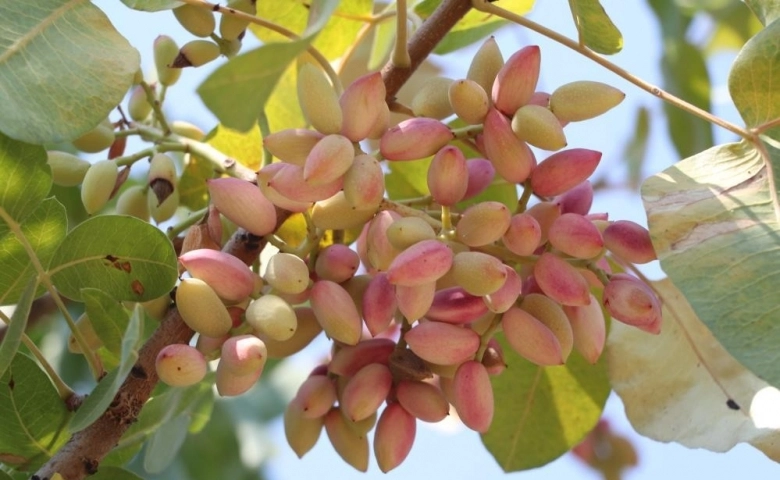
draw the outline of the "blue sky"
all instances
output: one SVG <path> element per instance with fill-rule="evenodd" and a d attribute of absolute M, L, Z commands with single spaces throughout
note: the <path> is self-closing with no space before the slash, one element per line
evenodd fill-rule
<path fill-rule="evenodd" d="M 539 44 L 542 50 L 542 71 L 539 89 L 550 90 L 563 83 L 583 79 L 607 82 L 625 91 L 628 96 L 620 107 L 593 121 L 569 126 L 566 130 L 569 145 L 600 150 L 605 153 L 597 174 L 620 182 L 626 171 L 621 159 L 622 151 L 632 132 L 636 107 L 645 105 L 652 113 L 650 148 L 644 174 L 650 175 L 679 160 L 669 142 L 660 101 L 577 54 L 544 38 L 515 26 L 503 29 L 496 36 L 505 57 L 524 44 Z M 373 459 L 368 474 L 360 473 L 342 463 L 323 434 L 314 450 L 300 461 L 284 442 L 281 426 L 277 421 L 268 432 L 275 446 L 266 465 L 271 478 L 282 480 L 308 478 L 350 480 L 367 480 L 377 478 L 411 480 L 437 478 L 499 478 L 504 474 L 483 447 L 477 434 L 453 423 L 434 425 L 419 423 L 415 446 L 404 464 L 389 474 L 381 474 Z M 618 433 L 629 436 L 639 452 L 640 465 L 625 476 L 625 480 L 705 478 L 715 480 L 737 479 L 749 476 L 754 480 L 780 478 L 780 467 L 748 445 L 740 445 L 725 455 L 690 449 L 674 444 L 664 444 L 643 438 L 633 432 L 618 398 L 613 395 L 608 402 L 605 415 Z M 603 0 L 603 5 L 624 35 L 624 50 L 610 60 L 654 84 L 661 84 L 659 29 L 653 14 L 642 0 Z M 151 54 L 153 38 L 162 33 L 171 35 L 182 44 L 192 38 L 176 22 L 170 13 L 146 14 L 129 10 L 115 0 L 95 0 L 96 4 L 107 13 L 117 28 L 141 53 L 145 70 L 152 68 Z M 186 71 L 177 85 L 167 93 L 167 110 L 173 119 L 189 120 L 207 130 L 217 123 L 193 92 L 215 65 L 199 69 Z M 639 193 L 626 190 L 615 190 L 597 197 L 592 211 L 609 211 L 612 219 L 626 218 L 645 223 Z M 581 479 L 588 480 L 601 478 L 566 454 L 546 467 L 508 476 L 520 480 Z M 739 124 L 740 119 L 728 100 L 726 85 L 728 68 L 736 52 L 717 55 L 709 64 L 713 88 L 715 113 Z M 566 2 L 540 2 L 530 18 L 572 37 L 575 32 Z M 441 61 L 447 75 L 456 78 L 465 76 L 471 51 Z M 732 134 L 716 128 L 716 142 L 733 141 Z M 650 268 L 647 273 L 656 279 L 662 275 L 659 269 Z M 304 365 L 298 364 L 302 373 L 309 369 Z M 248 449 L 260 448 L 261 442 Z"/>

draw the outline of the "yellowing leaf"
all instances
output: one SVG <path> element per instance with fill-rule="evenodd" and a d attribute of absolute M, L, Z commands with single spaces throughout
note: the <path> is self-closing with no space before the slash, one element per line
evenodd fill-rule
<path fill-rule="evenodd" d="M 677 442 L 692 448 L 704 448 L 718 452 L 725 452 L 742 442 L 750 443 L 775 461 L 780 461 L 780 417 L 777 409 L 780 392 L 748 370 L 729 354 L 701 321 L 678 289 L 667 279 L 653 284 L 664 300 L 663 321 L 660 335 L 651 335 L 619 322 L 613 322 L 607 343 L 610 381 L 625 405 L 627 415 L 633 426 L 640 434 L 665 442 Z"/>
<path fill-rule="evenodd" d="M 256 122 L 246 133 L 231 129 L 223 125 L 218 125 L 208 136 L 206 142 L 218 150 L 242 164 L 253 170 L 258 170 L 262 163 L 262 140 L 260 130 Z"/>

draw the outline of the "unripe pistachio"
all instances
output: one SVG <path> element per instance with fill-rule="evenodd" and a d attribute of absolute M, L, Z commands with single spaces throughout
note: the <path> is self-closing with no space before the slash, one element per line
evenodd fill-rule
<path fill-rule="evenodd" d="M 343 115 L 337 94 L 323 71 L 311 63 L 304 63 L 299 70 L 297 88 L 300 106 L 308 122 L 318 131 L 326 135 L 339 133 L 342 127 Z"/>
<path fill-rule="evenodd" d="M 337 283 L 342 283 L 353 277 L 360 265 L 360 260 L 356 252 L 345 245 L 341 244 L 333 244 L 320 251 L 315 264 L 315 268 L 318 278 L 333 281 Z"/>
<path fill-rule="evenodd" d="M 455 324 L 465 324 L 473 321 L 485 314 L 488 310 L 482 297 L 471 295 L 461 288 L 456 286 L 437 291 L 434 297 L 433 302 L 429 309 L 425 314 L 426 319 Z"/>
<path fill-rule="evenodd" d="M 494 405 L 493 391 L 488 372 L 482 363 L 472 360 L 465 362 L 459 366 L 453 379 L 453 395 L 454 405 L 460 418 L 466 426 L 476 431 L 483 433 L 489 429 L 493 419 Z"/>
<path fill-rule="evenodd" d="M 92 129 L 86 132 L 71 142 L 80 151 L 88 153 L 96 153 L 104 150 L 110 147 L 115 140 L 115 136 L 112 124 L 108 119 L 104 119 L 102 122 Z"/>
<path fill-rule="evenodd" d="M 345 377 L 352 377 L 359 371 L 366 366 L 372 364 L 379 364 L 388 365 L 390 357 L 396 345 L 395 342 L 387 338 L 375 338 L 373 339 L 364 340 L 353 346 L 344 346 L 336 352 L 328 366 L 328 371 L 333 374 Z"/>
<path fill-rule="evenodd" d="M 148 316 L 156 320 L 162 320 L 167 313 L 171 304 L 172 300 L 168 292 L 160 297 L 144 302 L 141 302 L 142 307 Z"/>
<path fill-rule="evenodd" d="M 137 122 L 141 122 L 147 118 L 152 111 L 152 105 L 148 102 L 145 90 L 139 85 L 132 88 L 128 103 L 127 111 L 132 120 Z"/>
<path fill-rule="evenodd" d="M 213 12 L 208 9 L 194 5 L 186 4 L 179 7 L 172 9 L 173 14 L 182 27 L 192 34 L 198 37 L 208 37 L 213 33 L 216 26 L 216 23 Z"/>
<path fill-rule="evenodd" d="M 277 163 L 268 165 L 261 169 L 261 173 L 268 170 L 277 172 L 267 181 L 267 185 L 274 189 L 284 197 L 295 202 L 314 202 L 327 199 L 332 197 L 337 193 L 342 190 L 343 184 L 343 178 L 338 178 L 332 182 L 316 186 L 306 183 L 304 179 L 303 168 L 293 164 L 279 162 Z"/>
<path fill-rule="evenodd" d="M 604 288 L 602 301 L 606 309 L 613 318 L 629 325 L 635 326 L 650 333 L 656 334 L 660 332 L 662 315 L 660 303 L 653 290 L 640 280 L 627 274 L 616 274 L 611 276 L 609 283 Z"/>
<path fill-rule="evenodd" d="M 321 433 L 324 422 L 324 416 L 316 418 L 308 418 L 303 415 L 303 411 L 297 400 L 292 400 L 287 406 L 284 412 L 283 419 L 285 434 L 288 443 L 299 458 L 302 458 L 317 442 Z"/>
<path fill-rule="evenodd" d="M 468 79 L 475 82 L 480 85 L 488 96 L 491 94 L 495 79 L 498 73 L 504 65 L 504 60 L 496 41 L 494 37 L 490 36 L 482 45 L 473 58 L 467 74 Z"/>
<path fill-rule="evenodd" d="M 157 374 L 161 381 L 173 387 L 184 387 L 196 384 L 205 378 L 208 368 L 205 358 L 202 353 L 195 348 L 184 344 L 172 344 L 166 346 L 161 349 L 156 358 L 155 367 Z"/>
<path fill-rule="evenodd" d="M 640 225 L 634 222 L 626 220 L 621 220 L 610 223 L 603 232 L 605 247 L 622 259 L 629 262 L 637 264 L 643 264 L 657 259 L 657 257 L 648 230 Z"/>
<path fill-rule="evenodd" d="M 453 110 L 449 100 L 448 91 L 454 80 L 444 77 L 432 77 L 423 82 L 415 94 L 411 102 L 411 108 L 415 116 L 433 118 L 441 120 L 453 114 Z"/>
<path fill-rule="evenodd" d="M 392 261 L 387 270 L 388 280 L 394 285 L 413 286 L 434 282 L 448 271 L 452 265 L 453 255 L 452 251 L 447 245 L 436 239 L 432 239 L 419 242 L 409 247 L 402 252 Z"/>
<path fill-rule="evenodd" d="M 358 344 L 362 331 L 362 322 L 355 303 L 347 291 L 337 283 L 325 280 L 321 280 L 314 283 L 310 299 L 312 308 L 321 326 L 332 339 L 350 345 Z"/>
<path fill-rule="evenodd" d="M 463 199 L 468 186 L 468 170 L 465 157 L 459 148 L 452 146 L 445 146 L 436 153 L 432 160 L 427 173 L 427 183 L 432 196 L 435 202 L 444 206 L 451 206 Z"/>
<path fill-rule="evenodd" d="M 344 415 L 354 423 L 367 418 L 377 411 L 388 395 L 392 386 L 392 374 L 386 365 L 379 363 L 373 363 L 362 368 L 352 377 L 348 380 L 340 396 L 340 407 Z"/>
<path fill-rule="evenodd" d="M 495 338 L 491 338 L 485 351 L 482 359 L 482 363 L 486 368 L 489 375 L 494 376 L 499 375 L 508 367 L 504 359 L 502 347 Z"/>
<path fill-rule="evenodd" d="M 176 83 L 181 74 L 180 68 L 171 68 L 179 53 L 179 47 L 172 37 L 165 35 L 160 35 L 155 39 L 153 48 L 154 54 L 155 66 L 159 83 L 164 86 L 170 86 Z"/>
<path fill-rule="evenodd" d="M 514 268 L 505 264 L 504 268 L 507 274 L 504 284 L 496 291 L 483 297 L 484 302 L 489 310 L 496 313 L 502 313 L 509 309 L 515 302 L 522 292 L 522 280 Z"/>
<path fill-rule="evenodd" d="M 524 212 L 512 216 L 509 226 L 502 237 L 502 241 L 505 247 L 513 253 L 523 256 L 528 256 L 533 254 L 539 246 L 541 242 L 542 233 L 540 224 L 531 214 Z"/>
<path fill-rule="evenodd" d="M 492 164 L 489 160 L 481 158 L 467 159 L 468 179 L 468 184 L 466 192 L 464 195 L 463 200 L 469 199 L 481 193 L 490 186 L 495 175 L 496 171 Z"/>
<path fill-rule="evenodd" d="M 550 244 L 555 248 L 568 255 L 578 258 L 587 259 L 596 257 L 602 253 L 604 246 L 604 241 L 601 234 L 596 226 L 588 219 L 580 215 L 572 213 L 565 213 L 556 219 L 551 226 L 548 234 Z"/>
<path fill-rule="evenodd" d="M 209 360 L 218 358 L 221 353 L 221 348 L 224 343 L 231 336 L 227 334 L 217 338 L 198 334 L 198 336 L 195 347 L 199 351 Z"/>
<path fill-rule="evenodd" d="M 440 365 L 450 365 L 459 364 L 473 357 L 479 348 L 480 340 L 479 335 L 472 330 L 461 326 L 432 321 L 425 321 L 416 325 L 403 336 L 412 351 L 422 359 L 429 362 Z"/>
<path fill-rule="evenodd" d="M 147 190 L 145 186 L 139 185 L 135 185 L 128 188 L 118 197 L 116 205 L 116 214 L 133 216 L 147 222 L 150 217 L 150 213 L 147 196 Z"/>
<path fill-rule="evenodd" d="M 554 203 L 560 206 L 561 214 L 570 213 L 582 215 L 587 215 L 592 205 L 593 199 L 593 188 L 589 180 L 585 181 L 558 196 L 554 199 Z"/>
<path fill-rule="evenodd" d="M 335 134 L 326 136 L 313 147 L 308 156 L 303 167 L 303 178 L 306 183 L 313 186 L 328 184 L 343 176 L 352 165 L 355 157 L 354 149 L 351 141 L 343 136 Z"/>
<path fill-rule="evenodd" d="M 297 329 L 297 318 L 295 312 L 291 306 L 281 298 L 275 295 L 266 294 L 251 302 L 246 311 L 246 321 L 255 331 L 264 336 L 280 342 L 288 340 L 294 335 Z"/>
<path fill-rule="evenodd" d="M 314 338 L 318 336 L 322 329 L 314 314 L 312 309 L 308 307 L 294 307 L 297 319 L 297 329 L 290 339 L 283 341 L 276 341 L 259 333 L 256 335 L 263 340 L 266 346 L 269 358 L 285 358 L 298 352 L 310 344 Z"/>
<path fill-rule="evenodd" d="M 526 143 L 517 138 L 512 130 L 508 119 L 495 108 L 491 108 L 485 119 L 483 135 L 482 135 L 485 154 L 492 164 L 499 175 L 511 183 L 522 183 L 527 179 L 536 165 L 535 156 Z"/>
<path fill-rule="evenodd" d="M 411 321 L 417 320 L 423 317 L 432 305 L 436 289 L 436 282 L 430 282 L 422 285 L 409 286 L 395 285 L 395 292 L 396 302 L 398 309 L 405 318 Z"/>
<path fill-rule="evenodd" d="M 157 153 L 151 158 L 148 174 L 148 184 L 156 198 L 158 206 L 164 202 L 173 192 L 177 185 L 177 177 L 175 163 L 173 159 L 168 155 L 163 153 Z"/>
<path fill-rule="evenodd" d="M 83 181 L 87 172 L 91 164 L 87 161 L 69 153 L 60 151 L 47 151 L 47 161 L 52 173 L 52 177 L 53 183 L 60 186 L 69 187 L 80 185 Z"/>
<path fill-rule="evenodd" d="M 594 364 L 597 362 L 604 348 L 606 336 L 606 327 L 601 305 L 596 298 L 591 295 L 591 301 L 589 305 L 583 306 L 563 306 L 563 309 L 568 319 L 572 329 L 574 340 L 574 347 L 589 363 Z"/>
<path fill-rule="evenodd" d="M 222 38 L 226 40 L 234 40 L 240 38 L 244 33 L 249 24 L 249 21 L 231 14 L 223 14 L 220 19 L 219 31 Z M 233 0 L 228 3 L 228 8 L 249 14 L 253 16 L 256 14 L 256 0 Z"/>
<path fill-rule="evenodd" d="M 104 344 L 97 334 L 89 318 L 85 312 L 75 322 L 76 327 L 86 341 L 88 349 L 93 352 L 99 349 Z M 68 350 L 72 353 L 84 353 L 81 348 L 74 335 L 71 333 L 68 340 Z"/>
<path fill-rule="evenodd" d="M 400 465 L 410 452 L 416 435 L 416 419 L 398 403 L 391 403 L 384 410 L 378 421 L 374 438 L 374 450 L 378 466 L 382 472 L 386 473 Z"/>
<path fill-rule="evenodd" d="M 276 210 L 255 185 L 249 182 L 235 178 L 218 178 L 207 180 L 207 185 L 211 196 L 211 200 L 220 212 L 237 225 L 253 234 L 260 236 L 266 235 L 276 228 Z"/>
<path fill-rule="evenodd" d="M 507 273 L 501 260 L 485 253 L 468 251 L 459 253 L 454 256 L 452 263 L 452 272 L 456 283 L 469 293 L 476 296 L 488 295 L 497 291 L 506 281 Z"/>
<path fill-rule="evenodd" d="M 272 204 L 284 210 L 292 212 L 302 212 L 307 210 L 312 206 L 312 201 L 296 201 L 288 198 L 271 186 L 270 183 L 275 175 L 285 166 L 285 162 L 276 162 L 267 165 L 257 172 L 257 176 L 256 180 L 260 191 Z M 300 172 L 302 182 L 302 169 Z"/>
<path fill-rule="evenodd" d="M 303 382 L 296 393 L 294 405 L 302 410 L 302 415 L 306 418 L 311 419 L 321 417 L 328 413 L 335 403 L 337 399 L 336 387 L 334 381 L 325 374 L 312 374 Z"/>
<path fill-rule="evenodd" d="M 172 132 L 178 135 L 198 141 L 203 141 L 205 134 L 200 128 L 193 124 L 182 120 L 175 120 L 169 123 Z"/>
<path fill-rule="evenodd" d="M 192 40 L 181 47 L 176 57 L 170 65 L 173 68 L 199 67 L 216 59 L 220 54 L 220 49 L 217 44 L 209 40 Z"/>
<path fill-rule="evenodd" d="M 531 185 L 535 194 L 542 196 L 553 196 L 561 194 L 573 188 L 588 178 L 595 170 L 602 156 L 601 152 L 579 148 L 575 148 L 556 153 L 541 162 L 534 171 L 531 177 Z"/>
<path fill-rule="evenodd" d="M 434 154 L 454 138 L 453 133 L 447 125 L 435 119 L 420 117 L 405 120 L 385 132 L 380 140 L 380 152 L 385 159 L 395 161 L 415 160 L 427 157 Z"/>
<path fill-rule="evenodd" d="M 377 213 L 364 230 L 365 246 L 365 256 L 362 260 L 367 266 L 371 266 L 380 271 L 387 270 L 394 258 L 400 254 L 401 250 L 395 248 L 389 240 L 386 233 L 391 224 L 397 219 L 401 218 L 399 214 L 385 210 Z"/>
<path fill-rule="evenodd" d="M 370 205 L 359 208 L 354 207 L 347 199 L 342 190 L 331 197 L 324 200 L 317 201 L 312 208 L 311 217 L 312 223 L 317 227 L 324 230 L 346 230 L 358 227 L 364 224 L 372 218 L 376 213 L 377 205 Z"/>
<path fill-rule="evenodd" d="M 552 202 L 540 202 L 527 209 L 525 213 L 533 217 L 537 222 L 540 228 L 541 234 L 539 244 L 542 245 L 546 243 L 548 239 L 548 233 L 553 223 L 561 214 L 560 206 Z"/>
<path fill-rule="evenodd" d="M 354 207 L 363 209 L 369 206 L 373 206 L 378 207 L 383 199 L 385 190 L 384 173 L 380 164 L 374 157 L 369 155 L 360 154 L 355 156 L 352 164 L 344 175 L 343 182 L 343 189 L 346 200 Z"/>
<path fill-rule="evenodd" d="M 174 189 L 170 195 L 160 204 L 158 204 L 156 196 L 147 194 L 148 205 L 151 216 L 158 224 L 168 220 L 174 216 L 179 205 L 180 201 L 179 189 Z"/>
<path fill-rule="evenodd" d="M 440 389 L 436 386 L 432 384 L 420 381 L 403 380 L 399 382 L 396 387 L 396 397 L 401 406 L 414 417 L 426 422 L 436 423 L 446 418 L 449 413 L 449 404 Z"/>
<path fill-rule="evenodd" d="M 389 107 L 386 102 L 382 102 L 380 109 L 380 112 L 376 120 L 368 134 L 368 139 L 377 140 L 381 138 L 390 126 L 391 117 Z"/>
<path fill-rule="evenodd" d="M 270 257 L 268 261 L 263 279 L 274 288 L 284 293 L 295 294 L 303 292 L 308 288 L 309 282 L 309 271 L 306 262 L 296 255 L 290 253 L 280 252 Z"/>
<path fill-rule="evenodd" d="M 577 306 L 589 305 L 590 295 L 587 282 L 577 269 L 567 262 L 554 254 L 545 252 L 539 258 L 534 266 L 534 279 L 543 292 L 552 299 L 564 305 Z"/>
<path fill-rule="evenodd" d="M 291 163 L 303 167 L 309 154 L 314 147 L 324 136 L 324 135 L 317 131 L 305 129 L 287 129 L 272 133 L 263 139 L 263 146 L 274 156 L 284 162 Z"/>
<path fill-rule="evenodd" d="M 503 236 L 509 227 L 511 220 L 511 214 L 508 208 L 502 203 L 494 201 L 486 201 L 471 206 L 464 211 L 456 226 L 456 234 L 459 241 L 468 246 L 475 247 L 487 245 L 494 242 Z"/>
<path fill-rule="evenodd" d="M 359 433 L 349 426 L 347 421 L 338 408 L 333 408 L 325 417 L 325 428 L 329 439 L 333 445 L 336 451 L 346 463 L 358 470 L 364 472 L 368 470 L 369 452 L 369 447 L 367 435 Z"/>
<path fill-rule="evenodd" d="M 386 273 L 382 272 L 373 276 L 368 285 L 364 294 L 362 302 L 363 306 L 362 310 L 365 323 L 371 335 L 375 336 L 385 331 L 390 326 L 397 308 L 397 304 L 393 286 L 388 280 Z"/>
<path fill-rule="evenodd" d="M 528 143 L 533 146 L 546 150 L 555 151 L 565 147 L 567 143 L 563 130 L 557 118 L 547 108 L 536 105 L 524 105 L 516 111 L 512 119 L 511 128 L 518 138 Z"/>
<path fill-rule="evenodd" d="M 420 217 L 402 217 L 392 222 L 386 232 L 387 238 L 392 245 L 399 250 L 404 250 L 421 241 L 426 240 L 431 240 L 436 238 L 436 234 L 430 224 Z"/>
<path fill-rule="evenodd" d="M 224 397 L 237 396 L 246 392 L 252 388 L 259 379 L 262 373 L 262 368 L 246 374 L 237 374 L 226 369 L 221 368 L 224 363 L 221 359 L 216 370 L 215 386 L 219 395 Z"/>
<path fill-rule="evenodd" d="M 81 199 L 87 213 L 91 215 L 100 211 L 108 201 L 117 181 L 118 175 L 118 168 L 115 162 L 108 160 L 101 160 L 91 165 L 86 173 L 82 184 L 81 193 Z"/>
<path fill-rule="evenodd" d="M 535 90 L 539 78 L 540 62 L 540 50 L 538 46 L 532 45 L 523 48 L 513 54 L 506 62 L 497 74 L 491 90 L 493 102 L 497 109 L 507 115 L 513 115 L 517 110 L 528 102 Z"/>
<path fill-rule="evenodd" d="M 561 348 L 561 353 L 564 363 L 571 352 L 573 345 L 573 333 L 572 328 L 565 313 L 560 305 L 550 298 L 544 295 L 532 293 L 533 294 L 526 295 L 520 305 L 520 308 L 530 314 L 549 328 L 557 338 Z"/>
<path fill-rule="evenodd" d="M 619 90 L 604 83 L 592 81 L 576 81 L 564 85 L 556 89 L 550 97 L 550 108 L 557 118 L 566 121 L 583 121 L 601 115 L 617 105 L 625 98 L 625 94 Z"/>
<path fill-rule="evenodd" d="M 375 125 L 382 122 L 382 118 L 387 107 L 385 99 L 386 95 L 386 88 L 379 71 L 357 78 L 343 92 L 339 100 L 340 107 L 345 114 L 342 125 L 341 134 L 354 142 L 358 142 L 370 136 Z"/>
<path fill-rule="evenodd" d="M 184 278 L 176 291 L 176 303 L 178 310 L 186 324 L 195 331 L 210 337 L 220 337 L 226 334 L 232 327 L 232 320 L 222 301 L 208 284 L 201 280 L 193 278 Z"/>
<path fill-rule="evenodd" d="M 502 329 L 505 336 L 512 349 L 525 358 L 538 365 L 545 366 L 561 365 L 565 362 L 559 340 L 550 328 L 526 311 L 514 306 L 505 312 L 502 317 Z"/>
<path fill-rule="evenodd" d="M 228 338 L 223 344 L 221 348 L 220 365 L 222 370 L 237 375 L 246 375 L 251 374 L 263 369 L 268 357 L 266 347 L 263 341 L 257 337 L 252 335 L 241 335 Z"/>
<path fill-rule="evenodd" d="M 449 87 L 448 92 L 449 101 L 455 114 L 466 123 L 470 125 L 482 124 L 489 109 L 490 101 L 486 92 L 477 82 L 466 79 L 455 80 Z"/>

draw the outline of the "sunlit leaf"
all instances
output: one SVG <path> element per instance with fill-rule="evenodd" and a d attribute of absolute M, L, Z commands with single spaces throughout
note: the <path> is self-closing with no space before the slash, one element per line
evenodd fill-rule
<path fill-rule="evenodd" d="M 780 16 L 780 1 L 776 0 L 744 0 L 747 5 L 765 26 L 770 24 Z"/>
<path fill-rule="evenodd" d="M 428 195 L 429 191 L 427 183 L 427 172 L 433 157 L 411 161 L 402 161 L 388 162 L 390 173 L 385 176 L 386 189 L 389 197 L 394 200 L 401 199 L 405 199 Z"/>
<path fill-rule="evenodd" d="M 182 2 L 174 0 L 120 0 L 128 7 L 137 10 L 151 12 L 174 8 L 175 7 L 183 4 Z"/>
<path fill-rule="evenodd" d="M 186 155 L 185 166 L 177 187 L 179 191 L 181 205 L 188 208 L 193 211 L 199 210 L 208 206 L 209 196 L 206 180 L 214 177 L 215 173 L 212 165 L 208 162 L 192 155 Z"/>
<path fill-rule="evenodd" d="M 776 461 L 780 461 L 780 427 L 776 420 L 776 403 L 770 409 L 762 408 L 763 399 L 780 397 L 780 391 L 769 385 L 743 366 L 729 354 L 700 320 L 680 292 L 668 279 L 653 284 L 663 299 L 664 317 L 660 335 L 656 336 L 614 321 L 608 340 L 607 352 L 611 384 L 625 405 L 626 413 L 634 428 L 641 434 L 663 442 L 675 441 L 691 448 L 703 448 L 724 453 L 740 442 L 748 442 Z"/>
<path fill-rule="evenodd" d="M 591 365 L 574 352 L 564 366 L 542 367 L 533 364 L 521 357 L 500 337 L 507 369 L 500 375 L 491 377 L 495 402 L 495 412 L 490 430 L 482 436 L 482 441 L 504 471 L 509 472 L 534 468 L 548 463 L 565 453 L 582 440 L 585 435 L 597 424 L 610 390 L 605 361 L 601 360 L 595 365 Z"/>
<path fill-rule="evenodd" d="M 729 90 L 736 106 L 748 127 L 757 127 L 763 124 L 780 118 L 780 59 L 780 22 L 773 22 L 749 41 L 744 47 L 735 60 L 729 75 Z M 765 133 L 780 142 L 780 126 L 776 126 Z"/>
<path fill-rule="evenodd" d="M 3 181 L 0 185 L 0 208 L 4 209 L 4 214 L 17 222 L 21 222 L 25 216 L 32 212 L 47 195 L 52 184 L 51 171 L 47 163 L 47 154 L 43 147 L 26 143 L 12 139 L 0 133 L 0 169 L 3 173 Z"/>
<path fill-rule="evenodd" d="M 118 300 L 147 301 L 159 297 L 172 289 L 178 276 L 176 255 L 170 241 L 163 232 L 147 223 L 133 217 L 112 215 L 93 217 L 74 228 L 61 243 L 51 262 L 50 272 L 54 283 L 62 294 L 75 300 L 81 300 L 81 288 L 99 288 Z"/>
<path fill-rule="evenodd" d="M 36 278 L 30 278 L 14 311 L 10 319 L 10 323 L 4 331 L 4 335 L 0 344 L 0 377 L 2 377 L 7 369 L 11 364 L 12 360 L 16 354 L 27 325 L 27 320 L 29 315 L 37 284 Z"/>
<path fill-rule="evenodd" d="M 0 131 L 14 138 L 38 144 L 68 141 L 98 125 L 124 97 L 140 64 L 139 53 L 115 29 L 103 12 L 89 1 L 38 0 L 34 2 L 1 2 L 0 7 L 0 103 L 3 107 L 3 114 L 0 118 Z"/>
<path fill-rule="evenodd" d="M 707 44 L 706 51 L 709 55 L 724 50 L 740 50 L 746 42 L 763 28 L 762 24 L 742 2 L 729 2 L 728 7 L 713 13 L 715 22 L 714 31 Z"/>
<path fill-rule="evenodd" d="M 27 281 L 37 275 L 35 268 L 22 242 L 26 241 L 35 254 L 42 267 L 46 268 L 65 235 L 67 231 L 65 208 L 55 198 L 49 198 L 40 202 L 34 210 L 24 218 L 20 230 L 23 240 L 18 237 L 6 224 L 0 222 L 0 305 L 12 304 L 18 301 Z M 45 288 L 40 284 L 35 295 L 40 295 Z"/>
<path fill-rule="evenodd" d="M 104 346 L 111 352 L 118 355 L 121 350 L 122 340 L 129 321 L 129 316 L 123 306 L 111 296 L 101 290 L 93 288 L 85 288 L 80 291 L 85 304 L 85 309 L 92 327 Z"/>
<path fill-rule="evenodd" d="M 394 18 L 383 21 L 375 25 L 373 29 L 373 38 L 367 66 L 368 70 L 374 70 L 382 67 L 393 49 L 396 31 L 396 22 Z"/>
<path fill-rule="evenodd" d="M 122 339 L 120 363 L 118 367 L 103 377 L 98 384 L 78 409 L 69 426 L 69 430 L 74 433 L 86 428 L 101 416 L 108 408 L 125 379 L 138 359 L 138 348 L 141 342 L 142 323 L 141 319 L 143 315 L 141 306 L 137 305 Z"/>
<path fill-rule="evenodd" d="M 614 54 L 622 50 L 623 44 L 622 34 L 611 20 L 598 0 L 569 0 L 569 5 L 573 15 L 580 39 L 580 43 L 598 53 L 607 54 Z"/>
<path fill-rule="evenodd" d="M 772 154 L 771 158 L 762 158 L 761 153 L 750 144 L 744 142 L 717 146 L 680 162 L 645 181 L 642 191 L 651 236 L 663 270 L 689 301 L 695 312 L 730 354 L 755 374 L 775 386 L 780 385 L 780 371 L 777 367 L 777 346 L 780 342 L 780 320 L 777 316 L 777 285 L 780 280 L 780 252 L 777 248 L 780 231 L 771 198 L 765 163 L 780 164 L 780 150 L 766 146 Z"/>
<path fill-rule="evenodd" d="M 260 130 L 256 123 L 246 132 L 241 132 L 219 125 L 208 135 L 206 142 L 229 157 L 248 167 L 253 170 L 259 170 L 262 163 L 262 140 Z"/>
<path fill-rule="evenodd" d="M 24 354 L 17 354 L 8 369 L 0 380 L 0 416 L 3 426 L 0 430 L 0 461 L 23 470 L 30 470 L 36 468 L 50 458 L 69 438 L 66 427 L 70 414 L 51 381 L 34 360 Z"/>

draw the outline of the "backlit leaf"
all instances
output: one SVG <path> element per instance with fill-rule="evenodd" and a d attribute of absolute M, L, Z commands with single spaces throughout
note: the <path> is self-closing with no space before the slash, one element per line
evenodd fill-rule
<path fill-rule="evenodd" d="M 86 312 L 92 327 L 104 346 L 111 352 L 118 355 L 121 351 L 122 339 L 129 321 L 129 316 L 123 306 L 111 296 L 101 290 L 93 288 L 85 288 L 80 291 L 85 304 Z"/>
<path fill-rule="evenodd" d="M 7 369 L 11 364 L 12 360 L 16 354 L 26 327 L 37 284 L 36 278 L 30 278 L 26 287 L 10 319 L 10 323 L 4 331 L 4 335 L 0 344 L 0 377 L 2 377 Z"/>
<path fill-rule="evenodd" d="M 744 0 L 748 6 L 759 19 L 764 26 L 768 25 L 780 16 L 780 0 Z"/>
<path fill-rule="evenodd" d="M 221 152 L 253 170 L 259 170 L 262 163 L 262 140 L 260 130 L 256 123 L 246 132 L 241 132 L 219 125 L 208 135 L 206 142 Z"/>
<path fill-rule="evenodd" d="M 573 15 L 580 39 L 580 43 L 598 53 L 609 55 L 614 54 L 622 50 L 623 44 L 622 34 L 611 20 L 598 0 L 569 0 L 569 5 Z"/>

